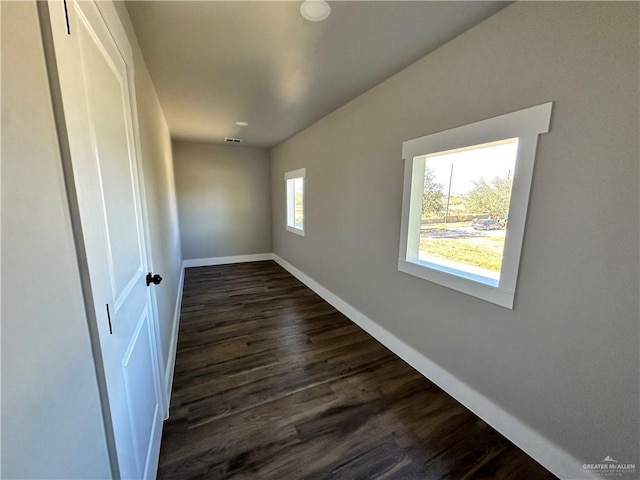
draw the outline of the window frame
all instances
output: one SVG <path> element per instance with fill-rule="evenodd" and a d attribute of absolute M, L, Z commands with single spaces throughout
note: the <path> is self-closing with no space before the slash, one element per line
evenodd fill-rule
<path fill-rule="evenodd" d="M 286 210 L 286 230 L 301 236 L 305 236 L 304 228 L 306 223 L 305 218 L 305 185 L 306 169 L 302 168 L 296 170 L 285 172 L 284 176 L 285 180 Z M 303 183 L 302 200 L 302 228 L 297 227 L 295 224 L 295 196 L 294 181 L 301 178 Z"/>
<path fill-rule="evenodd" d="M 553 102 L 549 102 L 403 142 L 402 155 L 404 162 L 404 177 L 398 270 L 510 309 L 513 307 L 527 212 L 539 134 L 548 132 Z M 518 137 L 518 147 L 514 172 L 507 227 L 500 276 L 497 286 L 488 284 L 483 278 L 464 271 L 445 267 L 418 259 L 419 235 L 420 230 L 423 180 L 420 176 L 420 166 L 415 158 Z M 422 160 L 422 178 L 424 175 L 424 160 Z"/>

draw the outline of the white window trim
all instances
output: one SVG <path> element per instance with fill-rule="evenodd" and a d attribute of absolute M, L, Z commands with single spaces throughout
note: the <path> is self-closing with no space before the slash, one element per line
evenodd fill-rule
<path fill-rule="evenodd" d="M 462 292 L 511 309 L 513 306 L 530 191 L 532 181 L 538 135 L 548 132 L 553 102 L 543 104 L 403 142 L 403 157 L 405 164 L 400 244 L 398 269 L 403 272 Z M 506 236 L 499 282 L 497 286 L 488 285 L 470 274 L 413 258 L 407 258 L 407 252 L 417 251 L 416 241 L 419 237 L 420 215 L 411 215 L 411 194 L 421 199 L 423 180 L 416 171 L 414 157 L 422 156 L 515 137 L 519 138 L 516 166 L 514 173 Z M 414 203 L 422 201 L 415 197 Z"/>
<path fill-rule="evenodd" d="M 288 184 L 288 180 L 292 180 L 297 178 L 301 178 L 305 179 L 306 173 L 306 168 L 302 168 L 284 173 L 285 182 L 286 206 L 286 215 L 287 217 L 285 222 L 287 231 L 294 233 L 301 236 L 305 236 L 304 225 L 306 225 L 305 208 L 306 184 L 303 188 L 302 199 L 303 223 L 303 228 L 301 229 L 290 224 L 291 216 L 292 212 L 291 207 L 295 208 L 295 202 L 290 206 L 290 194 Z"/>

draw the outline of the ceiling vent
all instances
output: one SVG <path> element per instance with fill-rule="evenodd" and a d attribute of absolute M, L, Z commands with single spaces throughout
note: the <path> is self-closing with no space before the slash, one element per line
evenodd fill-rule
<path fill-rule="evenodd" d="M 242 142 L 242 139 L 238 138 L 230 137 L 225 137 L 225 142 L 229 143 L 233 143 L 238 144 Z"/>

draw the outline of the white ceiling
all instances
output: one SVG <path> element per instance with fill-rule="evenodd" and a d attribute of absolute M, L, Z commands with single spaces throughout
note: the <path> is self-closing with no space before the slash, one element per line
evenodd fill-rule
<path fill-rule="evenodd" d="M 299 13 L 300 1 L 130 1 L 127 6 L 171 132 L 173 139 L 222 143 L 225 136 L 236 136 L 245 139 L 243 145 L 266 147 L 274 146 L 328 114 L 506 6 L 507 2 L 354 1 L 330 1 L 332 12 L 326 21 L 315 23 L 303 19 Z M 237 127 L 235 121 L 247 121 L 249 126 Z"/>

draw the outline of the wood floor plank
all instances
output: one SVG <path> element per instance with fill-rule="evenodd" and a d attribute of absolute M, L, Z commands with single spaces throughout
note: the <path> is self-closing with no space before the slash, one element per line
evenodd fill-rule
<path fill-rule="evenodd" d="M 170 480 L 205 479 L 287 479 L 389 479 L 452 480 L 475 479 L 527 480 L 556 478 L 438 387 L 418 373 L 272 261 L 219 266 L 190 268 L 186 271 L 170 417 L 164 424 L 158 478 Z"/>

